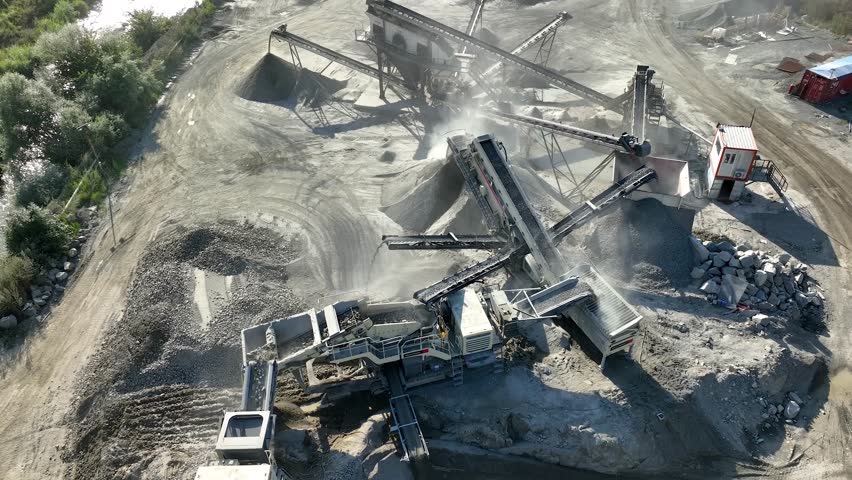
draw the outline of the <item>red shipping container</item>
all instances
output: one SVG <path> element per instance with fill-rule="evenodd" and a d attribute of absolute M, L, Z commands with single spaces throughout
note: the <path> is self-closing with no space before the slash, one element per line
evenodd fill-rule
<path fill-rule="evenodd" d="M 810 68 L 804 74 L 800 83 L 791 87 L 790 93 L 796 95 L 809 102 L 817 104 L 827 102 L 852 91 L 852 55 L 826 64 Z"/>

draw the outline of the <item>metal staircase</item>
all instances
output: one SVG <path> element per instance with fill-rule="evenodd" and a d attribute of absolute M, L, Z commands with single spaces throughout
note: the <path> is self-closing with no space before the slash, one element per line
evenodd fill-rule
<path fill-rule="evenodd" d="M 451 375 L 452 381 L 454 386 L 459 386 L 463 384 L 463 357 L 457 356 L 451 359 Z"/>

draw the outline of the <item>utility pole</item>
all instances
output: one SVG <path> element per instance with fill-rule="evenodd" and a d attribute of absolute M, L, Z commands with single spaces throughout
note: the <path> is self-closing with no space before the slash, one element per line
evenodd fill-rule
<path fill-rule="evenodd" d="M 98 154 L 87 132 L 85 132 L 85 137 L 95 157 L 97 167 L 98 166 L 106 186 L 107 192 L 108 207 L 110 219 L 110 228 L 114 244 L 113 248 L 117 247 L 117 242 L 115 232 L 113 210 L 111 200 L 111 190 L 109 181 L 104 171 Z"/>

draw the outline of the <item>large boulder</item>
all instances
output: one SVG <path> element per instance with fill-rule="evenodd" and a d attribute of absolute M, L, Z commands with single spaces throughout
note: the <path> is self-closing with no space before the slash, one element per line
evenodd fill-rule
<path fill-rule="evenodd" d="M 733 257 L 731 253 L 725 250 L 719 252 L 718 257 L 719 258 L 726 264 L 731 261 Z"/>
<path fill-rule="evenodd" d="M 763 286 L 766 282 L 768 278 L 768 276 L 766 272 L 762 270 L 757 270 L 754 275 L 754 284 L 758 287 L 759 287 Z"/>
<path fill-rule="evenodd" d="M 0 329 L 5 329 L 3 330 L 14 328 L 18 325 L 18 320 L 16 316 L 12 315 L 8 315 L 0 318 Z"/>
<path fill-rule="evenodd" d="M 789 400 L 784 410 L 784 414 L 787 419 L 793 419 L 799 414 L 800 410 L 800 406 L 794 400 Z"/>
<path fill-rule="evenodd" d="M 703 278 L 705 274 L 706 273 L 704 269 L 700 267 L 694 267 L 691 272 L 691 276 L 692 278 L 697 280 Z"/>
<path fill-rule="evenodd" d="M 700 288 L 700 290 L 705 293 L 712 294 L 718 294 L 720 290 L 720 286 L 716 282 L 712 280 L 707 280 Z"/>

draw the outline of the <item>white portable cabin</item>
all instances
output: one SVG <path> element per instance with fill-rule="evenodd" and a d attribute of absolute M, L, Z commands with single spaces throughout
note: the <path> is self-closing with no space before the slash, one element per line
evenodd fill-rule
<path fill-rule="evenodd" d="M 713 144 L 710 151 L 707 175 L 707 184 L 709 188 L 708 197 L 725 201 L 733 201 L 739 199 L 743 192 L 757 158 L 758 148 L 751 128 L 742 126 L 731 126 L 718 124 L 717 126 Z"/>

